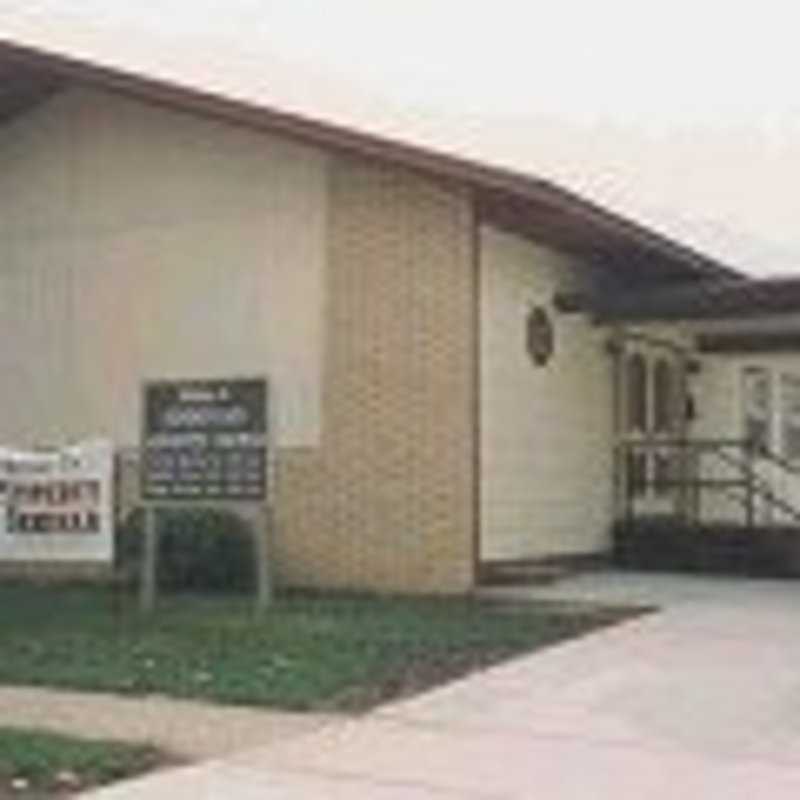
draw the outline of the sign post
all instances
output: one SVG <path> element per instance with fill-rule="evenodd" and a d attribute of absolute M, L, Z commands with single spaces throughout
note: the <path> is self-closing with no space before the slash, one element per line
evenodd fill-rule
<path fill-rule="evenodd" d="M 143 402 L 141 492 L 145 508 L 145 536 L 140 593 L 142 611 L 151 611 L 155 606 L 157 541 L 156 511 L 162 507 L 232 505 L 238 510 L 245 505 L 253 510 L 253 550 L 255 562 L 256 608 L 260 611 L 269 605 L 271 594 L 266 537 L 271 535 L 270 493 L 267 489 L 269 448 L 268 395 L 266 378 L 249 379 L 161 381 L 145 384 Z"/>
<path fill-rule="evenodd" d="M 140 607 L 143 612 L 149 613 L 154 610 L 156 597 L 157 559 L 157 537 L 155 508 L 145 505 L 143 517 L 143 533 L 144 537 L 142 561 L 142 571 L 140 583 Z"/>

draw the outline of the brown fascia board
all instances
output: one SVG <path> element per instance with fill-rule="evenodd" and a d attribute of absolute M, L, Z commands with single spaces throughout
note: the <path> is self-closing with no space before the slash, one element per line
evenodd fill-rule
<path fill-rule="evenodd" d="M 167 106 L 270 132 L 284 133 L 296 139 L 336 150 L 395 163 L 429 175 L 466 184 L 478 193 L 506 194 L 513 199 L 551 208 L 608 235 L 617 242 L 621 241 L 669 260 L 693 276 L 712 278 L 741 277 L 741 273 L 726 265 L 581 197 L 548 181 L 529 177 L 511 170 L 488 165 L 356 130 L 232 98 L 67 55 L 20 44 L 0 36 L 0 57 L 37 70 L 46 69 L 59 77 L 91 84 Z"/>

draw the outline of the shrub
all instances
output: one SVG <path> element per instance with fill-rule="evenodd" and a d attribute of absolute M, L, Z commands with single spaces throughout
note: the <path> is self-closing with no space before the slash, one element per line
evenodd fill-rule
<path fill-rule="evenodd" d="M 620 567 L 647 570 L 683 571 L 707 573 L 738 574 L 766 577 L 800 577 L 800 536 L 796 527 L 776 526 L 762 526 L 752 530 L 743 525 L 709 524 L 689 524 L 670 518 L 643 517 L 631 522 L 618 522 L 613 529 L 615 563 Z"/>
<path fill-rule="evenodd" d="M 157 575 L 159 588 L 173 591 L 252 591 L 255 584 L 255 559 L 251 526 L 239 516 L 229 511 L 204 509 L 168 510 L 157 511 L 158 550 Z M 138 509 L 116 528 L 116 567 L 122 573 L 138 577 L 143 550 L 143 510 Z"/>

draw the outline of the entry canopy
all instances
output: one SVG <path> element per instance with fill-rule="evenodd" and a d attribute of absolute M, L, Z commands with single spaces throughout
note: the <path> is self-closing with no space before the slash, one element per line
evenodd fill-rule
<path fill-rule="evenodd" d="M 620 289 L 591 293 L 559 294 L 555 300 L 561 311 L 590 313 L 599 322 L 627 321 L 736 320 L 747 318 L 796 314 L 800 313 L 800 275 L 760 279 L 741 278 L 706 280 L 641 290 L 628 290 Z"/>

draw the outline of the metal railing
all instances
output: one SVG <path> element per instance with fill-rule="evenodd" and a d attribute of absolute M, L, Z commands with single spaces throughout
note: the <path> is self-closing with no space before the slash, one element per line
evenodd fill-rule
<path fill-rule="evenodd" d="M 770 518 L 776 511 L 793 525 L 800 525 L 800 509 L 759 472 L 765 467 L 773 473 L 797 482 L 800 498 L 800 467 L 766 448 L 746 440 L 730 439 L 670 439 L 650 438 L 624 441 L 619 445 L 617 474 L 621 480 L 618 486 L 622 504 L 622 515 L 628 522 L 639 516 L 670 515 L 690 524 L 703 523 L 708 512 L 706 494 L 713 493 L 724 498 L 726 503 L 737 507 L 741 516 L 740 523 L 752 529 L 759 523 L 759 512 L 767 511 Z M 727 517 L 728 522 L 740 522 Z"/>

